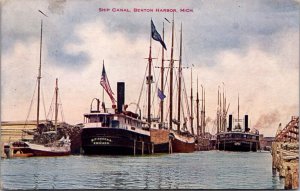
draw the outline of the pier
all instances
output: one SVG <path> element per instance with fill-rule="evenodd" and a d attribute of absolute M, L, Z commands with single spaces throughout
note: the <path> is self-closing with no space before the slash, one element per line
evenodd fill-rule
<path fill-rule="evenodd" d="M 285 178 L 285 189 L 299 189 L 299 168 L 298 170 L 299 162 L 299 117 L 292 116 L 291 120 L 282 130 L 278 129 L 275 140 L 272 144 L 272 167 L 275 172 L 278 171 L 280 177 Z"/>

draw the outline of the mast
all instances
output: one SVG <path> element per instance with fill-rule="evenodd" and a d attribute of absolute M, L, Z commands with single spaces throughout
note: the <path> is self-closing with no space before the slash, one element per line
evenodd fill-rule
<path fill-rule="evenodd" d="M 55 94 L 55 131 L 57 131 L 57 125 L 58 111 L 58 80 L 56 77 L 56 81 Z"/>
<path fill-rule="evenodd" d="M 104 104 L 104 87 L 102 85 L 102 101 Z M 104 58 L 103 60 L 103 68 L 104 66 Z"/>
<path fill-rule="evenodd" d="M 182 79 L 181 81 L 182 75 L 182 24 L 181 22 L 181 26 L 180 43 L 180 49 L 179 64 L 178 73 L 179 77 L 178 82 L 179 80 L 178 84 L 179 82 L 178 89 L 178 122 L 179 122 L 177 126 L 177 131 L 180 131 L 180 117 L 181 111 L 180 113 L 181 99 L 181 83 Z"/>
<path fill-rule="evenodd" d="M 238 128 L 240 126 L 239 119 L 239 93 L 238 96 Z"/>
<path fill-rule="evenodd" d="M 220 122 L 219 120 L 220 124 L 221 131 L 223 131 L 222 118 L 223 118 L 222 115 L 223 115 L 222 112 L 222 95 L 220 91 Z"/>
<path fill-rule="evenodd" d="M 201 85 L 201 137 L 203 133 L 203 109 L 204 103 L 203 105 L 204 100 L 203 89 L 203 85 Z"/>
<path fill-rule="evenodd" d="M 203 116 L 203 136 L 205 136 L 206 120 L 204 119 L 206 119 L 205 116 L 205 87 L 204 90 L 204 102 L 203 100 L 204 104 L 204 105 L 203 109 L 204 107 Z"/>
<path fill-rule="evenodd" d="M 149 65 L 148 76 L 148 81 L 147 79 L 148 83 L 148 111 L 147 120 L 149 124 L 149 128 L 151 128 L 151 89 L 152 77 L 151 75 L 152 61 L 151 51 L 152 47 L 152 35 L 150 31 L 150 43 L 149 54 L 148 61 Z M 151 22 L 150 25 L 151 27 Z"/>
<path fill-rule="evenodd" d="M 218 87 L 218 101 L 217 114 L 217 132 L 218 134 L 220 130 L 219 123 L 219 85 Z"/>
<path fill-rule="evenodd" d="M 198 75 L 197 78 L 197 87 L 196 102 L 196 107 L 197 105 L 196 110 L 196 116 L 197 130 L 197 136 L 201 135 L 200 134 L 199 123 L 199 100 L 198 85 Z"/>
<path fill-rule="evenodd" d="M 191 133 L 194 134 L 193 125 L 193 95 L 192 80 L 193 80 L 192 77 L 192 66 L 191 68 L 191 98 L 190 96 L 191 100 L 191 104 L 190 102 L 191 106 L 191 116 L 190 117 L 191 121 L 190 119 L 191 122 L 190 126 L 191 124 Z"/>
<path fill-rule="evenodd" d="M 38 125 L 36 125 L 38 128 L 39 122 L 39 118 L 40 102 L 40 88 L 41 72 L 41 65 L 42 49 L 42 34 L 43 20 L 41 20 L 41 29 L 40 44 L 40 53 L 39 68 L 37 80 L 38 80 L 38 90 L 37 105 L 37 120 L 36 124 Z"/>
<path fill-rule="evenodd" d="M 170 110 L 169 119 L 169 124 L 171 130 L 172 128 L 172 120 L 173 104 L 173 67 L 174 63 L 173 54 L 174 38 L 174 15 L 173 13 L 172 28 L 172 37 L 171 52 L 170 69 L 170 99 L 169 106 Z"/>
<path fill-rule="evenodd" d="M 164 93 L 164 48 L 162 48 L 162 53 L 161 68 L 161 92 Z M 164 119 L 163 121 L 164 112 L 163 103 L 164 103 L 163 99 L 161 99 L 160 103 L 160 107 L 161 113 L 160 111 L 161 115 L 160 117 L 161 119 L 161 123 L 163 123 Z M 164 21 L 163 23 L 163 33 L 162 31 L 163 38 L 162 36 L 164 42 Z"/>

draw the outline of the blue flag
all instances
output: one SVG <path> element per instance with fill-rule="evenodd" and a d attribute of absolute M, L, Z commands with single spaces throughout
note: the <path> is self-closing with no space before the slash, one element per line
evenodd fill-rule
<path fill-rule="evenodd" d="M 166 97 L 160 89 L 158 87 L 158 96 L 161 100 L 165 100 L 163 99 L 166 98 Z"/>
<path fill-rule="evenodd" d="M 164 49 L 167 50 L 166 46 L 160 35 L 157 31 L 153 22 L 151 18 L 151 34 L 153 39 L 160 42 Z"/>

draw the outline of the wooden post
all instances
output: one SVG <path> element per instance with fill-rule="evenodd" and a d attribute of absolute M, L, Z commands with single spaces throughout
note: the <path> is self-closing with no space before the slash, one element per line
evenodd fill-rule
<path fill-rule="evenodd" d="M 136 140 L 134 138 L 134 157 L 136 154 Z"/>
<path fill-rule="evenodd" d="M 142 156 L 144 153 L 144 142 L 142 140 Z"/>
<path fill-rule="evenodd" d="M 169 154 L 172 154 L 172 140 L 169 140 Z"/>
<path fill-rule="evenodd" d="M 151 154 L 154 154 L 154 143 L 152 141 L 152 145 Z"/>

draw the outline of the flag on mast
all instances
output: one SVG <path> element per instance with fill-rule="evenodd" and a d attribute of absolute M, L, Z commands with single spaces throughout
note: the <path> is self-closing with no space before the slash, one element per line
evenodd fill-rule
<path fill-rule="evenodd" d="M 163 102 L 164 98 L 166 98 L 166 97 L 162 91 L 158 88 L 158 96 Z"/>
<path fill-rule="evenodd" d="M 154 40 L 159 41 L 165 50 L 167 50 L 166 46 L 160 35 L 157 31 L 153 22 L 151 18 L 151 35 Z"/>
<path fill-rule="evenodd" d="M 111 89 L 107 76 L 105 69 L 104 63 L 103 65 L 102 73 L 101 77 L 100 84 L 109 96 L 114 106 L 116 101 L 115 98 L 113 96 L 114 94 L 112 90 Z"/>

